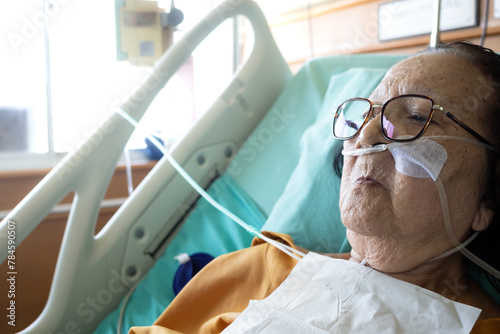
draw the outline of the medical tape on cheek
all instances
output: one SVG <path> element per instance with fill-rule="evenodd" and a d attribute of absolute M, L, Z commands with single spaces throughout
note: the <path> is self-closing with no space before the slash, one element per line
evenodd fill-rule
<path fill-rule="evenodd" d="M 447 159 L 447 153 L 445 148 L 436 142 L 426 138 L 409 142 L 395 142 L 387 144 L 382 144 L 358 149 L 350 151 L 344 149 L 341 153 L 345 156 L 358 156 L 366 154 L 376 153 L 389 150 L 394 158 L 396 170 L 402 174 L 417 178 L 431 178 L 435 181 L 439 175 Z"/>
<path fill-rule="evenodd" d="M 391 146 L 389 149 L 395 161 L 395 169 L 402 174 L 417 178 L 431 178 L 434 182 L 437 179 L 447 159 L 447 151 L 443 146 L 434 141 L 426 139 L 409 142 L 405 145 Z"/>
<path fill-rule="evenodd" d="M 213 206 L 232 220 L 242 227 L 249 233 L 267 242 L 292 257 L 298 260 L 305 255 L 305 254 L 289 246 L 272 239 L 265 236 L 252 226 L 246 223 L 211 197 L 180 165 L 160 142 L 154 137 L 150 135 L 145 135 L 164 155 L 164 156 L 177 171 L 190 185 L 196 191 Z M 127 113 L 120 109 L 114 111 L 123 118 L 135 128 L 138 129 L 138 122 Z"/>

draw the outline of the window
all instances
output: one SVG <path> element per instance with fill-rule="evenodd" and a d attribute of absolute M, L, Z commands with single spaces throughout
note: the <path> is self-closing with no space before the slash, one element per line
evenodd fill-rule
<path fill-rule="evenodd" d="M 151 71 L 151 67 L 135 66 L 126 61 L 117 61 L 117 42 L 114 0 L 22 0 L 5 0 L 0 3 L 0 25 L 6 38 L 1 39 L 0 46 L 1 53 L 0 72 L 2 76 L 0 95 L 0 170 L 47 168 L 53 166 L 67 152 L 74 150 L 126 99 Z M 151 105 L 141 123 L 148 132 L 161 132 L 165 140 L 174 143 L 179 140 L 191 125 L 215 99 L 232 77 L 233 67 L 233 24 L 228 20 L 194 52 L 192 57 L 170 81 Z M 216 4 L 200 0 L 196 1 L 178 0 L 175 5 L 184 12 L 184 21 L 178 26 L 179 30 L 174 35 L 174 41 L 202 18 Z M 128 148 L 139 150 L 145 146 L 144 138 L 135 135 L 129 143 Z"/>

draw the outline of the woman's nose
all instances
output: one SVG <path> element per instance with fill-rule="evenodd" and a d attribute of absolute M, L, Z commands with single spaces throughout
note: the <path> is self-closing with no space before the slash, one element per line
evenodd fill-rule
<path fill-rule="evenodd" d="M 367 122 L 361 130 L 359 134 L 356 138 L 356 149 L 361 148 L 373 146 L 377 144 L 386 143 L 390 142 L 383 136 L 382 130 L 380 124 L 380 117 L 381 117 L 380 113 L 376 116 L 368 119 Z"/>

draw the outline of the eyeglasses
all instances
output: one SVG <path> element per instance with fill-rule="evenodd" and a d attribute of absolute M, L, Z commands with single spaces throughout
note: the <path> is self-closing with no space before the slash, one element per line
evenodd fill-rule
<path fill-rule="evenodd" d="M 407 142 L 417 139 L 423 135 L 427 129 L 432 119 L 435 110 L 439 110 L 446 116 L 484 144 L 491 145 L 489 142 L 456 117 L 439 105 L 435 105 L 433 100 L 427 96 L 412 94 L 408 94 L 391 98 L 382 105 L 376 105 L 366 98 L 352 98 L 345 101 L 338 107 L 334 117 L 333 126 L 333 134 L 335 138 L 342 140 L 348 140 L 357 136 L 370 119 L 378 115 L 373 112 L 374 108 L 381 108 L 380 115 L 380 124 L 383 135 L 387 140 L 398 142 Z"/>

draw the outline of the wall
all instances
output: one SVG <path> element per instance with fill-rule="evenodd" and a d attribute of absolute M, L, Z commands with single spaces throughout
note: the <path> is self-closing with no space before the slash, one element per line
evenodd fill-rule
<path fill-rule="evenodd" d="M 410 53 L 424 49 L 430 40 L 430 35 L 402 39 L 384 42 L 378 41 L 378 6 L 383 3 L 392 2 L 392 0 L 339 0 L 316 6 L 308 12 L 305 8 L 291 13 L 283 14 L 269 19 L 271 28 L 278 45 L 288 63 L 296 70 L 306 60 L 313 57 L 341 54 L 374 53 Z M 486 0 L 481 0 L 479 8 L 479 27 L 470 28 L 440 33 L 441 40 L 445 42 L 457 40 L 469 40 L 478 44 L 482 31 Z M 493 10 L 494 0 L 490 4 L 488 29 L 485 46 L 500 52 L 500 18 L 493 18 Z M 309 31 L 312 31 L 312 42 L 309 38 Z M 311 54 L 311 43 L 315 50 Z"/>

